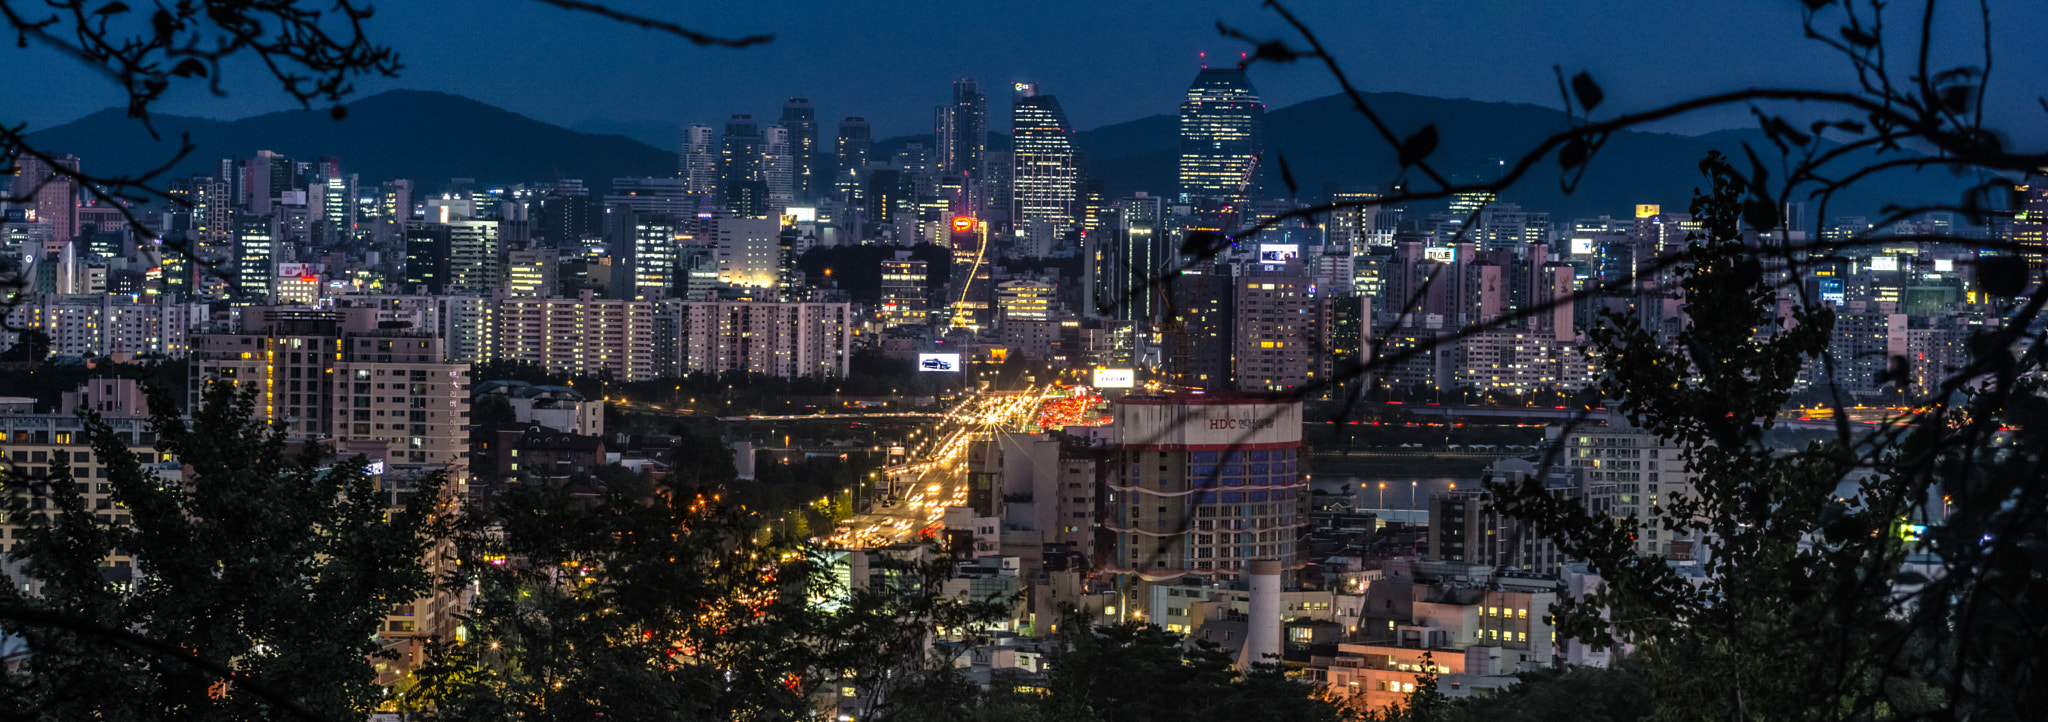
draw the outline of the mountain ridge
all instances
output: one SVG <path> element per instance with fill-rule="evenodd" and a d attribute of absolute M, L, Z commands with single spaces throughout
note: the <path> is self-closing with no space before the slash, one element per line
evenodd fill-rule
<path fill-rule="evenodd" d="M 677 153 L 620 135 L 578 132 L 451 93 L 395 89 L 350 102 L 346 119 L 336 122 L 323 110 L 284 111 L 228 121 L 173 115 L 154 115 L 155 139 L 117 107 L 30 135 L 39 148 L 81 156 L 86 171 L 98 175 L 137 174 L 162 164 L 176 151 L 178 138 L 190 132 L 196 151 L 174 166 L 167 178 L 211 172 L 218 160 L 270 150 L 299 160 L 334 155 L 365 183 L 408 177 L 422 193 L 440 192 L 455 175 L 487 185 L 579 178 L 596 191 L 618 177 L 672 175 Z M 1500 200 L 1551 213 L 1554 221 L 1627 213 L 1639 202 L 1683 208 L 1699 183 L 1697 163 L 1710 149 L 1740 158 L 1742 141 L 1763 149 L 1769 142 L 1756 130 L 1723 130 L 1697 137 L 1645 131 L 1619 131 L 1604 146 L 1573 193 L 1564 194 L 1555 157 L 1541 159 Z M 1302 201 L 1320 201 L 1330 189 L 1381 186 L 1400 178 L 1395 154 L 1340 94 L 1267 111 L 1265 127 L 1268 152 L 1259 180 L 1264 196 L 1287 193 L 1276 169 L 1284 158 Z M 1568 125 L 1562 111 L 1526 104 L 1438 98 L 1404 93 L 1367 93 L 1366 98 L 1398 137 L 1434 123 L 1442 140 L 1431 162 L 1446 173 L 1480 178 Z M 1176 191 L 1177 115 L 1161 113 L 1074 134 L 1089 171 L 1111 197 Z M 1874 177 L 1863 188 L 1842 197 L 1829 215 L 1873 214 L 1884 204 L 1954 199 L 1968 183 L 1942 174 L 1900 172 Z M 906 142 L 931 142 L 928 134 L 877 139 L 874 158 L 886 159 Z M 1007 134 L 991 132 L 991 150 L 1008 149 Z M 632 128 L 623 124 L 582 124 L 591 129 Z"/>

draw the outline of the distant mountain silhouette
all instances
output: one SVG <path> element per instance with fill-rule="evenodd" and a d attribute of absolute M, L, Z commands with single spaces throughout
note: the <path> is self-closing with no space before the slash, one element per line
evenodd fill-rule
<path fill-rule="evenodd" d="M 279 112 L 230 122 L 158 114 L 153 120 L 164 140 L 154 142 L 139 124 L 114 108 L 30 136 L 42 148 L 79 155 L 89 173 L 137 173 L 165 162 L 187 131 L 199 148 L 176 169 L 179 174 L 210 173 L 219 159 L 270 150 L 298 159 L 337 155 L 345 172 L 358 173 L 364 183 L 409 177 L 422 192 L 439 192 L 451 177 L 469 177 L 485 185 L 578 178 L 600 193 L 614 177 L 671 175 L 676 169 L 676 153 L 617 135 L 582 134 L 458 96 L 427 91 L 389 91 L 350 103 L 346 120 L 334 121 L 323 110 Z M 1733 130 L 1695 136 L 1629 131 L 1613 136 L 1574 194 L 1561 193 L 1556 158 L 1545 158 L 1501 200 L 1552 213 L 1554 220 L 1629 213 L 1637 202 L 1684 209 L 1700 180 L 1696 163 L 1712 148 L 1740 159 L 1743 140 L 1763 151 L 1770 145 L 1757 130 Z M 1268 154 L 1260 180 L 1264 195 L 1286 194 L 1276 169 L 1284 156 L 1304 201 L 1320 201 L 1330 187 L 1382 185 L 1397 176 L 1395 157 L 1342 96 L 1331 96 L 1269 111 L 1266 126 Z M 1475 176 L 1498 172 L 1499 162 L 1566 127 L 1562 112 L 1532 105 L 1436 98 L 1398 93 L 1372 93 L 1367 98 L 1396 133 L 1404 136 L 1433 121 L 1443 141 L 1431 160 L 1446 173 Z M 1143 190 L 1163 195 L 1175 192 L 1178 117 L 1164 114 L 1075 133 L 1076 148 L 1085 155 L 1090 174 L 1115 198 Z M 1829 215 L 1875 215 L 1883 204 L 1954 201 L 1974 179 L 1901 171 L 1868 179 L 1861 190 L 1842 198 Z M 885 161 L 907 142 L 932 143 L 928 134 L 876 140 L 874 158 Z M 1009 136 L 992 131 L 990 150 L 1009 150 Z M 830 164 L 831 139 L 821 136 L 822 163 Z"/>
<path fill-rule="evenodd" d="M 453 177 L 473 178 L 485 185 L 576 178 L 601 193 L 613 177 L 673 175 L 677 167 L 675 153 L 619 136 L 578 133 L 459 96 L 438 92 L 397 90 L 366 97 L 347 105 L 347 118 L 335 122 L 325 110 L 279 112 L 229 122 L 158 114 L 152 118 L 162 140 L 153 140 L 138 122 L 128 119 L 122 109 L 105 110 L 68 124 L 33 133 L 30 138 L 40 147 L 79 156 L 84 170 L 97 175 L 138 173 L 163 163 L 175 152 L 180 134 L 188 132 L 197 149 L 176 167 L 176 175 L 211 174 L 220 158 L 250 156 L 267 149 L 301 161 L 321 156 L 338 156 L 344 172 L 358 174 L 365 185 L 397 178 L 412 179 L 420 192 L 438 192 Z"/>

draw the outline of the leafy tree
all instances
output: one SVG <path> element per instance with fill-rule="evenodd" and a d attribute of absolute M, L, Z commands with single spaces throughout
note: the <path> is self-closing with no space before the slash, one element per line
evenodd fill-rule
<path fill-rule="evenodd" d="M 1655 699 L 1644 676 L 1640 657 L 1624 656 L 1609 667 L 1574 667 L 1562 670 L 1552 669 L 1518 674 L 1519 683 L 1491 696 L 1472 696 L 1456 701 L 1458 717 L 1476 722 L 1628 722 L 1647 719 L 1653 714 Z"/>
<path fill-rule="evenodd" d="M 481 427 L 516 423 L 517 419 L 516 411 L 508 399 L 498 394 L 487 394 L 478 399 L 472 404 L 471 415 L 472 423 Z"/>
<path fill-rule="evenodd" d="M 595 498 L 579 498 L 563 487 L 516 486 L 468 517 L 457 537 L 462 561 L 457 581 L 477 590 L 465 640 L 442 640 L 428 661 L 401 689 L 401 704 L 428 719 L 466 720 L 479 718 L 685 720 L 803 718 L 809 708 L 806 680 L 815 667 L 808 638 L 810 568 L 801 555 L 786 559 L 787 547 L 756 542 L 752 520 L 726 510 L 707 509 L 702 500 L 630 494 L 608 487 Z"/>
<path fill-rule="evenodd" d="M 569 377 L 565 374 L 550 372 L 538 363 L 514 359 L 494 359 L 473 365 L 471 377 L 479 382 L 492 381 L 520 381 L 539 386 L 562 385 L 568 383 Z"/>
<path fill-rule="evenodd" d="M 1009 600 L 952 598 L 945 594 L 944 583 L 951 575 L 954 560 L 929 546 L 878 559 L 871 571 L 880 582 L 872 584 L 855 583 L 854 588 L 833 588 L 844 596 L 835 609 L 818 617 L 819 665 L 830 683 L 856 689 L 856 719 L 961 720 L 978 707 L 982 691 L 954 665 L 966 644 L 948 644 L 945 636 L 967 644 L 987 640 L 988 627 L 1007 613 Z"/>
<path fill-rule="evenodd" d="M 1146 623 L 1133 622 L 1100 626 L 1080 614 L 1068 614 L 1060 625 L 1061 650 L 1049 662 L 1052 671 L 1045 704 L 1062 719 L 1089 719 L 1107 722 L 1134 722 L 1214 718 L 1253 720 L 1333 720 L 1343 718 L 1347 712 L 1335 702 L 1312 695 L 1313 686 L 1287 677 L 1283 666 L 1260 661 L 1247 671 L 1235 670 L 1231 655 L 1213 642 L 1198 639 L 1189 645 L 1183 636 Z"/>
<path fill-rule="evenodd" d="M 21 329 L 17 341 L 3 352 L 0 352 L 0 362 L 25 362 L 40 363 L 50 355 L 52 347 L 52 339 L 43 330 L 36 328 Z"/>
<path fill-rule="evenodd" d="M 158 436 L 157 449 L 186 466 L 183 480 L 163 478 L 150 455 L 131 454 L 125 439 L 96 417 L 88 417 L 86 434 L 105 472 L 105 482 L 79 480 L 61 454 L 49 480 L 31 482 L 8 470 L 7 486 L 48 500 L 48 512 L 31 510 L 27 494 L 9 498 L 8 518 L 22 526 L 23 540 L 12 556 L 34 583 L 28 592 L 15 584 L 0 585 L 0 603 L 17 613 L 0 615 L 0 630 L 23 638 L 31 651 L 19 673 L 8 672 L 11 696 L 42 719 L 278 719 L 293 714 L 328 719 L 361 719 L 381 695 L 370 659 L 380 651 L 374 636 L 392 605 L 411 601 L 432 589 L 424 558 L 440 499 L 437 474 L 402 509 L 391 510 L 359 459 L 338 459 L 318 445 L 288 449 L 284 429 L 252 418 L 253 389 L 237 393 L 232 384 L 215 383 L 189 422 L 159 388 L 152 393 L 149 429 Z M 132 521 L 122 526 L 88 508 L 80 491 L 88 483 L 105 483 Z M 122 553 L 133 559 L 132 579 L 111 578 L 107 560 Z"/>
<path fill-rule="evenodd" d="M 737 480 L 738 472 L 733 449 L 719 437 L 695 434 L 687 424 L 677 423 L 671 425 L 669 433 L 677 437 L 671 456 L 677 461 L 672 467 L 668 485 L 680 489 L 717 486 Z"/>
<path fill-rule="evenodd" d="M 1765 440 L 1807 360 L 1820 358 L 1831 336 L 1831 309 L 1797 306 L 1788 320 L 1778 318 L 1765 264 L 1744 240 L 1742 215 L 1754 189 L 1716 154 L 1700 163 L 1709 184 L 1691 206 L 1702 227 L 1688 247 L 1681 270 L 1686 325 L 1669 344 L 1632 317 L 1610 314 L 1592 337 L 1603 353 L 1603 387 L 1629 421 L 1673 442 L 1696 481 L 1690 495 L 1675 494 L 1652 505 L 1648 520 L 1604 518 L 1529 481 L 1492 486 L 1506 512 L 1533 521 L 1565 554 L 1588 562 L 1606 581 L 1600 590 L 1552 607 L 1561 634 L 1601 646 L 1642 644 L 1660 719 L 1845 719 L 1919 708 L 1925 701 L 1914 684 L 1884 684 L 1886 640 L 1899 632 L 1893 582 L 1907 551 L 1897 529 L 1917 499 L 1887 469 L 1853 475 L 1867 460 L 1839 438 L 1815 442 L 1800 453 L 1781 453 Z M 1658 556 L 1635 554 L 1633 540 L 1646 526 L 1697 541 L 1704 550 L 1703 581 L 1689 580 Z"/>

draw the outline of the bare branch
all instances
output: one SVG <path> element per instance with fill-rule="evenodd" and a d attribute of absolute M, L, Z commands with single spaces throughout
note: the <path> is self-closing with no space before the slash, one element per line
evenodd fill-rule
<path fill-rule="evenodd" d="M 587 13 L 650 30 L 672 34 L 700 46 L 713 46 L 733 48 L 741 48 L 773 42 L 774 34 L 757 34 L 734 38 L 719 37 L 686 28 L 671 22 L 623 12 L 598 3 L 581 0 L 537 0 L 542 3 L 568 10 Z"/>

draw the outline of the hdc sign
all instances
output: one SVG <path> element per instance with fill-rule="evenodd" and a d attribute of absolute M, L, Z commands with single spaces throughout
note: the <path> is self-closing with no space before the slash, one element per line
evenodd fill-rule
<path fill-rule="evenodd" d="M 1274 428 L 1276 424 L 1274 418 L 1212 418 L 1208 420 L 1208 430 L 1261 430 Z"/>

